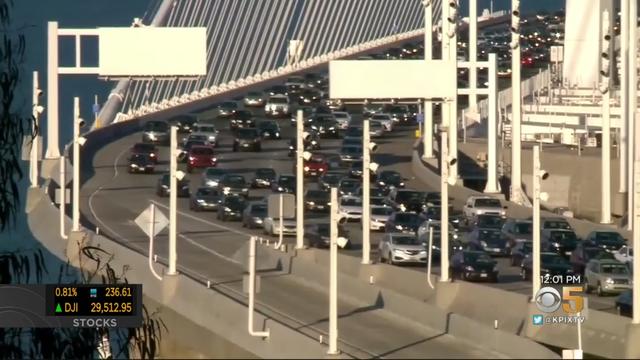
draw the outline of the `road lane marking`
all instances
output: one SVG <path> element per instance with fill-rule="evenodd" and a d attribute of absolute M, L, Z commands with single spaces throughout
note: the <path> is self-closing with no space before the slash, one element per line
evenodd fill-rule
<path fill-rule="evenodd" d="M 241 266 L 243 266 L 243 263 L 219 253 L 216 251 L 203 245 L 196 241 L 182 234 L 178 234 L 178 238 L 179 237 L 185 240 L 195 246 L 213 255 L 221 258 L 225 260 Z"/>

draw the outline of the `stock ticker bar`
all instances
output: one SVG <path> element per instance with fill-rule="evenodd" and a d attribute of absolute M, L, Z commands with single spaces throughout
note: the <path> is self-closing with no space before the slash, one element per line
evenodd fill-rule
<path fill-rule="evenodd" d="M 142 326 L 142 284 L 118 284 L 114 285 L 100 284 L 55 284 L 53 285 L 0 285 L 0 327 L 56 328 L 65 327 L 123 327 L 128 328 Z"/>

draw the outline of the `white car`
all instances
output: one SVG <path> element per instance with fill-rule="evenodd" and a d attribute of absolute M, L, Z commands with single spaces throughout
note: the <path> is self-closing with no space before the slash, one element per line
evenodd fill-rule
<path fill-rule="evenodd" d="M 388 132 L 392 131 L 394 126 L 394 122 L 392 118 L 389 114 L 377 113 L 372 115 L 371 114 L 370 120 L 376 121 L 381 123 L 384 127 L 387 132 Z"/>
<path fill-rule="evenodd" d="M 418 241 L 414 235 L 403 233 L 386 233 L 379 243 L 379 258 L 380 262 L 387 262 L 392 265 L 399 263 L 427 263 L 427 251 L 425 245 Z"/>
<path fill-rule="evenodd" d="M 265 235 L 279 236 L 281 231 L 280 226 L 280 222 L 279 218 L 265 217 L 263 220 L 263 231 Z M 282 232 L 284 236 L 291 235 L 296 235 L 296 219 L 282 219 L 283 227 Z"/>
<path fill-rule="evenodd" d="M 382 137 L 386 131 L 386 130 L 382 122 L 378 121 L 370 121 L 369 130 L 370 137 L 375 138 Z"/>
<path fill-rule="evenodd" d="M 198 135 L 206 137 L 208 143 L 217 148 L 218 142 L 218 135 L 219 131 L 212 125 L 197 125 L 191 135 Z"/>
<path fill-rule="evenodd" d="M 473 219 L 478 215 L 498 215 L 504 217 L 506 216 L 506 211 L 502 204 L 500 200 L 496 198 L 488 196 L 470 196 L 467 200 L 465 205 L 463 208 L 463 212 L 465 217 L 469 222 Z"/>
<path fill-rule="evenodd" d="M 339 128 L 343 130 L 348 128 L 351 120 L 351 116 L 348 112 L 336 111 L 332 113 L 336 121 L 338 122 Z"/>
<path fill-rule="evenodd" d="M 289 98 L 284 95 L 274 95 L 269 98 L 265 106 L 265 113 L 272 116 L 284 116 L 290 114 L 290 109 Z"/>
<path fill-rule="evenodd" d="M 384 230 L 386 222 L 387 222 L 390 216 L 394 211 L 391 207 L 385 206 L 372 206 L 370 214 L 370 229 L 376 231 L 380 231 Z"/>
<path fill-rule="evenodd" d="M 346 195 L 348 196 L 342 196 L 339 201 L 339 216 L 348 220 L 357 220 L 361 219 L 362 215 L 362 200 L 358 197 L 352 196 Z"/>
<path fill-rule="evenodd" d="M 615 259 L 625 264 L 631 264 L 633 260 L 633 249 L 630 247 L 625 245 L 618 250 L 614 252 L 613 253 Z"/>

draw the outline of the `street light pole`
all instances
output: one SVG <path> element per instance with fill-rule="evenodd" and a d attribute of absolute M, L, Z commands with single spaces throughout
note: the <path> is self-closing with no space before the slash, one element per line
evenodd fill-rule
<path fill-rule="evenodd" d="M 59 225 L 60 235 L 64 240 L 68 239 L 65 229 L 65 219 L 66 199 L 67 201 L 66 192 L 66 158 L 63 154 L 59 158 L 60 161 L 59 166 L 59 180 L 60 196 L 59 219 Z"/>
<path fill-rule="evenodd" d="M 599 89 L 602 95 L 602 120 L 601 124 L 602 128 L 601 137 L 602 156 L 601 163 L 601 223 L 606 224 L 611 224 L 611 171 L 610 167 L 611 155 L 611 147 L 610 143 L 611 139 L 610 132 L 610 78 L 612 66 L 612 38 L 610 13 L 606 8 L 602 13 L 601 57 L 600 73 L 601 83 Z"/>
<path fill-rule="evenodd" d="M 489 99 L 488 103 L 489 107 L 488 122 L 488 150 L 487 173 L 487 183 L 484 192 L 487 193 L 499 193 L 500 191 L 497 179 L 497 166 L 498 162 L 497 153 L 497 148 L 498 144 L 497 139 L 497 91 L 497 73 L 496 69 L 497 65 L 497 58 L 495 53 L 491 53 L 489 56 Z"/>
<path fill-rule="evenodd" d="M 477 19 L 478 15 L 477 6 L 477 0 L 470 0 L 469 5 L 469 39 L 468 43 L 470 67 L 469 70 L 469 86 L 470 90 L 469 99 L 469 103 L 472 113 L 477 113 Z M 466 123 L 463 115 L 463 126 L 466 130 Z"/>
<path fill-rule="evenodd" d="M 250 237 L 249 258 L 249 286 L 248 293 L 249 291 L 248 308 L 248 331 L 251 336 L 258 337 L 267 338 L 271 335 L 269 329 L 266 329 L 266 331 L 254 331 L 254 318 L 255 296 L 256 270 L 256 265 L 255 261 L 256 257 L 256 239 L 255 235 Z"/>
<path fill-rule="evenodd" d="M 370 216 L 371 212 L 370 205 L 370 167 L 371 163 L 370 158 L 371 153 L 370 144 L 370 122 L 368 118 L 363 121 L 363 145 L 362 188 L 363 188 L 362 201 L 362 264 L 370 264 Z"/>
<path fill-rule="evenodd" d="M 423 159 L 430 159 L 434 157 L 433 150 L 433 104 L 425 99 L 423 109 L 422 143 L 423 145 Z M 425 23 L 424 46 L 424 56 L 426 61 L 432 60 L 433 56 L 433 7 L 432 0 L 423 0 Z"/>
<path fill-rule="evenodd" d="M 540 149 L 538 145 L 534 145 L 533 150 L 533 214 L 532 221 L 533 237 L 532 262 L 533 266 L 532 273 L 532 301 L 535 301 L 535 296 L 540 288 L 541 281 L 540 276 L 540 257 L 541 247 L 540 208 L 541 182 L 540 171 Z"/>
<path fill-rule="evenodd" d="M 337 345 L 338 335 L 338 305 L 337 296 L 338 288 L 337 284 L 338 280 L 337 276 L 338 238 L 338 203 L 337 188 L 331 187 L 330 228 L 330 290 L 329 297 L 329 346 L 328 355 L 337 355 L 339 352 Z"/>
<path fill-rule="evenodd" d="M 177 158 L 177 147 L 178 143 L 177 136 L 177 126 L 171 126 L 170 143 L 170 177 L 169 175 L 170 184 L 169 195 L 170 199 L 169 232 L 169 267 L 167 275 L 177 275 L 177 204 L 178 180 L 177 167 L 178 169 Z"/>
<path fill-rule="evenodd" d="M 80 145 L 81 140 L 80 135 L 80 127 L 82 124 L 82 119 L 80 118 L 79 101 L 79 97 L 74 97 L 73 109 L 74 113 L 73 128 L 73 136 L 74 134 L 73 143 L 73 190 L 72 219 L 72 231 L 80 231 L 80 166 L 81 168 L 80 159 Z"/>
<path fill-rule="evenodd" d="M 512 52 L 512 57 L 511 66 L 512 72 L 511 76 L 512 82 L 512 116 L 511 127 L 512 131 L 511 142 L 512 161 L 511 168 L 511 186 L 510 197 L 511 201 L 522 204 L 524 201 L 521 186 L 522 182 L 521 177 L 521 118 L 522 114 L 521 105 L 521 62 L 520 35 L 520 0 L 512 0 L 511 46 Z"/>
<path fill-rule="evenodd" d="M 447 33 L 443 35 L 443 43 L 447 42 L 446 47 L 448 54 L 443 53 L 443 59 L 449 60 L 455 64 L 456 74 L 455 84 L 457 89 L 457 28 L 459 5 L 458 0 L 449 0 L 449 6 L 442 6 L 448 8 L 446 19 L 443 14 L 443 18 L 448 21 L 442 21 L 448 23 Z M 449 141 L 448 148 L 450 153 L 455 157 L 457 156 L 458 148 L 457 144 L 458 138 L 457 96 L 454 96 L 449 103 L 449 110 L 448 114 L 449 118 L 448 131 Z M 449 172 L 449 177 L 455 182 L 458 178 L 458 165 L 455 163 L 450 165 Z"/>
<path fill-rule="evenodd" d="M 627 171 L 628 176 L 627 191 L 628 189 L 627 230 L 632 230 L 632 226 L 636 223 L 631 219 L 635 217 L 634 193 L 635 189 L 634 179 L 635 165 L 634 156 L 636 143 L 640 138 L 635 136 L 636 128 L 635 124 L 637 104 L 637 88 L 638 78 L 637 74 L 638 68 L 637 58 L 638 54 L 637 33 L 637 19 L 638 5 L 636 0 L 629 0 L 628 29 L 629 47 L 628 54 L 629 60 L 628 64 L 629 74 L 628 79 L 629 99 L 627 111 L 629 112 L 628 118 L 629 118 L 627 133 L 633 136 L 628 136 L 627 147 L 629 152 L 628 159 L 629 163 Z"/>
<path fill-rule="evenodd" d="M 448 206 L 449 199 L 448 195 L 449 175 L 449 160 L 448 145 L 447 143 L 449 138 L 447 133 L 448 127 L 447 121 L 443 115 L 443 123 L 440 130 L 440 152 L 441 158 L 440 162 L 441 178 L 441 262 L 441 275 L 440 282 L 447 282 L 450 280 L 449 273 L 449 244 L 448 227 L 449 223 Z M 447 107 L 443 103 L 442 108 Z"/>
<path fill-rule="evenodd" d="M 58 109 L 58 45 L 58 22 L 48 22 L 48 32 L 47 69 L 47 148 L 45 156 L 48 159 L 53 159 L 60 157 L 58 134 L 59 136 Z"/>
<path fill-rule="evenodd" d="M 32 132 L 35 136 L 32 142 L 30 154 L 30 179 L 31 187 L 34 188 L 38 187 L 39 183 L 38 163 L 39 159 L 39 134 L 35 130 L 39 131 L 40 121 L 40 115 L 43 109 L 39 104 L 39 98 L 42 90 L 39 87 L 38 71 L 33 71 L 33 88 L 32 101 L 33 107 L 32 111 L 33 121 Z"/>
<path fill-rule="evenodd" d="M 303 197 L 304 191 L 304 175 L 303 168 L 304 164 L 303 160 L 304 146 L 303 131 L 304 133 L 304 118 L 302 110 L 297 110 L 297 118 L 296 125 L 297 135 L 296 170 L 296 249 L 302 249 L 304 246 L 304 201 Z M 282 227 L 280 229 L 280 233 L 283 234 Z M 282 219 L 280 219 L 281 223 L 282 225 Z"/>
<path fill-rule="evenodd" d="M 620 43 L 621 47 L 620 52 L 620 86 L 621 98 L 620 103 L 622 111 L 621 112 L 620 129 L 619 144 L 618 148 L 619 152 L 619 193 L 627 193 L 627 177 L 628 153 L 627 147 L 629 136 L 628 130 L 629 116 L 628 110 L 629 96 L 629 90 L 628 67 L 629 59 L 628 55 L 629 51 L 629 0 L 621 0 L 620 33 Z"/>

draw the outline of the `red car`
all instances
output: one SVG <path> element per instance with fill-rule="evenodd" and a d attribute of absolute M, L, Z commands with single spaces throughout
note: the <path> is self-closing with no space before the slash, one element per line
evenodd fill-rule
<path fill-rule="evenodd" d="M 132 156 L 137 154 L 148 155 L 154 164 L 157 164 L 159 155 L 157 147 L 155 145 L 147 143 L 136 143 L 130 148 L 130 152 Z"/>
<path fill-rule="evenodd" d="M 217 158 L 215 157 L 214 150 L 212 146 L 192 146 L 187 155 L 187 171 L 192 172 L 194 168 L 202 168 L 215 167 L 217 164 Z"/>
<path fill-rule="evenodd" d="M 303 170 L 304 176 L 320 176 L 327 172 L 329 168 L 328 163 L 324 155 L 317 154 L 313 154 L 310 159 L 303 162 Z"/>
<path fill-rule="evenodd" d="M 534 55 L 529 52 L 526 52 L 522 54 L 521 63 L 522 67 L 530 68 L 535 66 L 535 60 Z"/>

